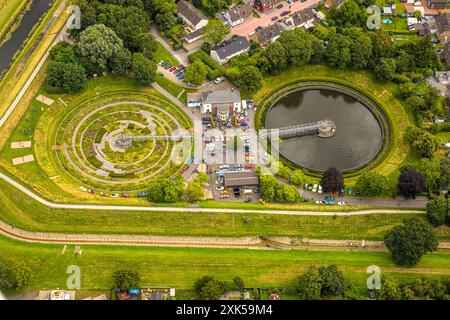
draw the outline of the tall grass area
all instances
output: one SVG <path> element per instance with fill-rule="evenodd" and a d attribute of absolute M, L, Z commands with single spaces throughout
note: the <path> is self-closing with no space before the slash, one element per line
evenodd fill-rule
<path fill-rule="evenodd" d="M 385 233 L 393 227 L 399 224 L 405 219 L 417 215 L 413 214 L 380 214 L 345 216 L 315 216 L 258 214 L 257 210 L 252 214 L 164 212 L 141 212 L 57 209 L 46 207 L 8 185 L 4 181 L 0 181 L 0 219 L 18 228 L 31 231 L 67 233 L 135 234 L 178 236 L 215 236 L 230 237 L 253 236 L 289 236 L 301 238 L 382 240 Z M 450 229 L 445 227 L 435 228 L 441 240 L 450 240 Z"/>
<path fill-rule="evenodd" d="M 21 21 L 19 15 L 31 4 L 31 0 L 0 0 L 0 46 L 2 42 L 1 39 L 5 38 L 6 41 L 7 37 L 6 32 L 12 32 L 11 25 L 15 19 L 19 19 L 14 23 L 17 24 Z"/>
<path fill-rule="evenodd" d="M 204 275 L 211 275 L 221 280 L 229 281 L 235 276 L 239 276 L 244 280 L 246 287 L 283 287 L 289 285 L 311 265 L 321 266 L 335 264 L 342 270 L 348 283 L 353 285 L 352 295 L 364 299 L 367 294 L 366 283 L 367 275 L 366 270 L 369 265 L 379 266 L 385 279 L 410 280 L 425 277 L 441 279 L 450 276 L 450 253 L 436 253 L 425 255 L 417 266 L 410 268 L 400 268 L 394 265 L 389 253 L 379 252 L 325 251 L 284 251 L 262 250 L 217 249 L 104 246 L 82 246 L 83 254 L 77 258 L 73 254 L 74 246 L 69 245 L 64 255 L 60 254 L 64 245 L 45 245 L 24 243 L 0 237 L 0 259 L 6 263 L 24 262 L 30 266 L 33 272 L 30 286 L 27 290 L 37 290 L 45 288 L 65 288 L 68 275 L 66 271 L 69 265 L 78 265 L 81 270 L 81 292 L 89 296 L 90 291 L 109 291 L 112 287 L 112 273 L 120 268 L 135 269 L 141 274 L 141 286 L 170 286 L 178 290 L 192 289 L 195 281 Z M 79 293 L 78 298 L 83 298 Z"/>

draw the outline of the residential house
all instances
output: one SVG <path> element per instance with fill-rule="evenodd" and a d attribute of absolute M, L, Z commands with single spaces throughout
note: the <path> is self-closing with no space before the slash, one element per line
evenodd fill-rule
<path fill-rule="evenodd" d="M 249 51 L 250 49 L 250 43 L 246 37 L 238 36 L 214 48 L 210 52 L 210 56 L 216 61 L 220 64 L 223 64 L 233 57 Z"/>
<path fill-rule="evenodd" d="M 437 36 L 441 43 L 445 44 L 446 43 L 450 40 L 450 13 L 446 13 L 446 14 L 439 15 L 435 17 L 435 21 L 437 32 Z"/>
<path fill-rule="evenodd" d="M 199 29 L 198 29 L 188 34 L 184 37 L 184 40 L 189 44 L 199 40 L 204 37 L 204 27 Z"/>
<path fill-rule="evenodd" d="M 224 13 L 223 15 L 225 19 L 230 27 L 233 27 L 240 24 L 245 21 L 248 17 L 252 16 L 253 12 L 253 7 L 251 3 L 242 3 L 244 4 L 237 5 L 233 7 L 229 10 Z"/>
<path fill-rule="evenodd" d="M 315 13 L 314 9 L 309 8 L 304 10 L 300 11 L 285 19 L 280 23 L 283 29 L 292 29 L 302 27 L 308 28 L 312 26 L 315 18 Z"/>
<path fill-rule="evenodd" d="M 433 9 L 445 9 L 447 4 L 447 1 L 449 0 L 427 0 L 427 2 L 428 8 Z"/>
<path fill-rule="evenodd" d="M 264 45 L 268 44 L 271 42 L 275 41 L 280 37 L 282 29 L 280 25 L 281 24 L 276 23 L 274 24 L 266 27 L 261 30 L 257 31 L 255 35 L 256 40 L 259 44 Z"/>
<path fill-rule="evenodd" d="M 258 9 L 259 11 L 263 13 L 274 8 L 278 3 L 282 1 L 283 0 L 254 0 L 254 7 Z"/>
<path fill-rule="evenodd" d="M 242 102 L 240 92 L 241 91 L 233 89 L 216 90 L 212 90 L 199 93 L 188 93 L 187 96 L 188 103 L 188 107 L 195 107 L 199 106 L 202 113 L 210 113 L 218 116 L 219 120 L 226 121 L 230 115 L 241 112 L 242 108 Z"/>
<path fill-rule="evenodd" d="M 207 17 L 196 8 L 188 1 L 182 0 L 177 3 L 178 8 L 177 15 L 185 21 L 194 31 L 200 29 L 204 27 L 209 23 Z"/>

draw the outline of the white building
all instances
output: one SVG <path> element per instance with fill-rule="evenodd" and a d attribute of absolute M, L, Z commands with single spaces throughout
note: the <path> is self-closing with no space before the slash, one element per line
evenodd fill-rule
<path fill-rule="evenodd" d="M 238 36 L 212 49 L 210 53 L 210 56 L 221 65 L 225 63 L 230 59 L 235 56 L 248 52 L 250 49 L 250 42 L 246 38 L 241 36 Z"/>
<path fill-rule="evenodd" d="M 253 5 L 250 3 L 242 3 L 244 4 L 237 5 L 233 7 L 229 10 L 224 13 L 223 16 L 227 22 L 230 27 L 233 27 L 240 24 L 245 21 L 248 17 L 252 16 L 253 12 Z"/>
<path fill-rule="evenodd" d="M 204 27 L 209 23 L 207 17 L 196 8 L 188 1 L 184 0 L 179 1 L 177 6 L 178 8 L 177 15 L 185 21 L 194 31 L 200 29 Z"/>
<path fill-rule="evenodd" d="M 210 113 L 216 115 L 222 121 L 226 121 L 230 115 L 241 112 L 243 107 L 241 98 L 239 90 L 231 89 L 227 90 L 215 90 L 207 91 L 200 93 L 187 94 L 188 103 L 188 107 L 200 107 L 202 113 Z"/>

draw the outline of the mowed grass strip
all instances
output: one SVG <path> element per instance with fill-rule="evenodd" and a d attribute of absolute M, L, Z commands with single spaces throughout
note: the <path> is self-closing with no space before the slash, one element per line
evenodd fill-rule
<path fill-rule="evenodd" d="M 325 239 L 354 239 L 381 240 L 387 231 L 409 217 L 418 215 L 410 214 L 381 214 L 346 216 L 317 216 L 250 214 L 214 213 L 156 212 L 141 212 L 57 209 L 46 207 L 8 185 L 4 181 L 0 181 L 0 219 L 18 228 L 31 231 L 70 233 L 117 234 L 137 234 L 177 236 L 222 236 L 227 237 L 250 236 L 286 236 Z M 450 228 L 438 228 L 438 233 L 441 240 L 450 240 Z"/>
<path fill-rule="evenodd" d="M 78 265 L 81 270 L 81 290 L 108 290 L 112 287 L 111 277 L 114 271 L 120 268 L 136 269 L 140 272 L 142 285 L 156 286 L 161 285 L 174 287 L 178 289 L 191 289 L 196 280 L 206 274 L 214 276 L 222 280 L 230 280 L 235 276 L 242 277 L 247 287 L 277 287 L 289 285 L 295 277 L 301 274 L 311 265 L 324 265 L 335 264 L 343 271 L 348 282 L 364 289 L 367 277 L 366 269 L 370 264 L 379 266 L 384 276 L 391 279 L 410 280 L 425 277 L 441 279 L 450 276 L 450 253 L 435 253 L 424 256 L 418 265 L 412 268 L 400 268 L 394 265 L 389 253 L 379 252 L 333 251 L 285 251 L 263 250 L 219 249 L 100 246 L 82 246 L 83 254 L 79 258 L 73 255 L 74 246 L 68 246 L 65 254 L 61 255 L 62 245 L 46 245 L 23 243 L 0 237 L 0 259 L 6 263 L 25 262 L 32 268 L 33 274 L 29 291 L 45 288 L 64 288 L 68 275 L 66 271 L 69 265 Z"/>

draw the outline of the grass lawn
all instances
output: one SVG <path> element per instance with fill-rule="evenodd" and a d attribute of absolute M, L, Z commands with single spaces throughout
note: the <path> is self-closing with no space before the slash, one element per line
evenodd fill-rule
<path fill-rule="evenodd" d="M 179 63 L 161 43 L 157 42 L 156 43 L 156 51 L 153 53 L 156 61 L 158 63 L 161 61 L 165 61 L 170 63 L 170 64 L 174 66 L 178 66 L 180 64 Z"/>
<path fill-rule="evenodd" d="M 379 265 L 384 276 L 389 279 L 410 280 L 423 277 L 442 278 L 450 275 L 450 253 L 435 253 L 424 256 L 418 265 L 412 268 L 399 268 L 394 265 L 388 253 L 373 252 L 329 251 L 282 251 L 260 250 L 217 249 L 102 246 L 82 246 L 83 254 L 79 257 L 73 257 L 73 246 L 68 246 L 66 253 L 61 255 L 62 245 L 46 245 L 23 243 L 0 237 L 0 259 L 8 263 L 25 262 L 33 269 L 33 275 L 29 290 L 36 290 L 44 288 L 64 288 L 69 275 L 65 272 L 70 264 L 80 266 L 83 291 L 107 291 L 112 287 L 111 277 L 114 271 L 120 268 L 130 268 L 138 270 L 141 276 L 141 286 L 155 286 L 162 285 L 174 287 L 178 289 L 191 289 L 195 280 L 207 274 L 229 282 L 235 276 L 241 276 L 247 287 L 277 287 L 289 285 L 294 278 L 302 273 L 311 265 L 323 265 L 336 264 L 344 273 L 348 282 L 364 290 L 367 277 L 366 270 L 369 265 Z"/>
<path fill-rule="evenodd" d="M 53 232 L 135 234 L 167 235 L 206 236 L 285 236 L 332 239 L 356 239 L 381 240 L 386 232 L 393 227 L 401 223 L 403 219 L 417 215 L 411 214 L 383 214 L 344 216 L 310 216 L 288 215 L 274 215 L 258 214 L 256 209 L 254 214 L 159 212 L 125 212 L 121 211 L 71 210 L 53 209 L 40 204 L 29 197 L 15 190 L 0 180 L 0 219 L 18 228 L 32 231 Z M 450 240 L 450 228 L 443 227 L 435 229 L 441 240 Z M 251 223 L 244 223 L 244 217 L 251 217 Z"/>

